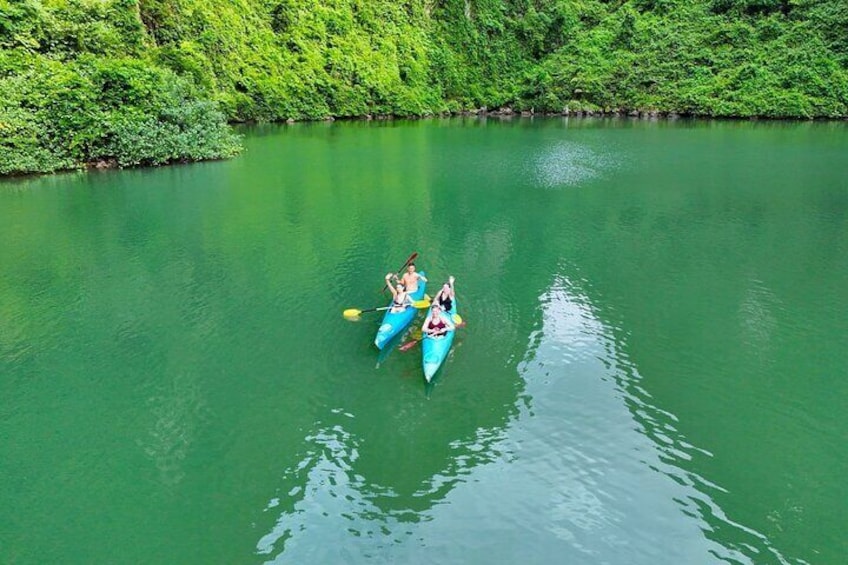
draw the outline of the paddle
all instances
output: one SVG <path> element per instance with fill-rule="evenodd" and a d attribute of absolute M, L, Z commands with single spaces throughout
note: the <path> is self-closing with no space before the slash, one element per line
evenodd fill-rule
<path fill-rule="evenodd" d="M 417 252 L 413 252 L 402 266 L 402 267 L 397 270 L 398 274 L 402 271 L 411 263 L 417 258 L 418 254 Z M 381 292 L 385 292 L 388 287 L 388 283 L 383 287 Z"/>
<path fill-rule="evenodd" d="M 415 338 L 404 344 L 398 347 L 398 351 L 407 351 L 413 347 L 425 337 L 424 333 L 419 337 Z M 453 320 L 455 324 L 455 328 L 465 327 L 465 323 L 459 314 L 453 314 Z"/>
<path fill-rule="evenodd" d="M 358 316 L 363 313 L 390 310 L 393 306 L 388 306 L 365 309 L 357 309 L 353 308 L 344 310 L 342 315 L 346 318 L 353 318 Z M 429 308 L 431 302 L 428 299 L 413 301 L 411 305 L 413 308 L 420 309 L 424 309 Z"/>
<path fill-rule="evenodd" d="M 416 345 L 417 343 L 423 339 L 423 335 L 422 337 L 416 338 L 407 342 L 400 346 L 398 348 L 399 351 L 406 351 L 410 349 Z"/>

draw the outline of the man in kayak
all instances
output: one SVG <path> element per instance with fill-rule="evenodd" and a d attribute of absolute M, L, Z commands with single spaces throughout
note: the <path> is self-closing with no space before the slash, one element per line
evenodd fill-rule
<path fill-rule="evenodd" d="M 394 288 L 391 283 L 392 273 L 388 273 L 385 278 L 386 284 L 393 296 L 390 312 L 395 313 L 403 311 L 412 304 L 412 298 L 409 293 L 402 284 L 398 283 Z"/>
<path fill-rule="evenodd" d="M 436 338 L 444 336 L 449 331 L 453 331 L 455 327 L 452 321 L 443 312 L 441 308 L 437 303 L 433 305 L 422 327 L 422 331 L 427 337 Z"/>
<path fill-rule="evenodd" d="M 454 282 L 456 278 L 450 276 L 447 283 L 444 284 L 442 288 L 438 291 L 433 300 L 433 304 L 438 304 L 444 312 L 448 312 L 452 309 L 455 296 Z"/>
<path fill-rule="evenodd" d="M 407 266 L 407 270 L 399 280 L 395 274 L 395 280 L 402 283 L 407 293 L 415 293 L 418 289 L 418 281 L 421 280 L 427 282 L 427 278 L 416 271 L 415 263 L 411 263 Z"/>

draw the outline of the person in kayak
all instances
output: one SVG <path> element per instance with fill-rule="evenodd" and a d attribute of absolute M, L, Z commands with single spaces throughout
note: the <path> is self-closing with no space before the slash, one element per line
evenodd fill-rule
<path fill-rule="evenodd" d="M 435 296 L 433 300 L 433 304 L 438 304 L 444 312 L 448 312 L 452 310 L 455 293 L 454 285 L 455 277 L 450 276 L 447 283 L 445 283 Z"/>
<path fill-rule="evenodd" d="M 434 338 L 443 337 L 448 331 L 452 331 L 456 328 L 450 318 L 444 315 L 441 308 L 437 303 L 433 305 L 422 327 L 422 331 L 426 336 Z"/>
<path fill-rule="evenodd" d="M 415 293 L 418 289 L 418 281 L 421 280 L 427 282 L 427 278 L 416 271 L 415 263 L 411 263 L 407 266 L 407 270 L 400 279 L 395 274 L 395 280 L 402 284 L 408 293 Z"/>
<path fill-rule="evenodd" d="M 401 312 L 412 305 L 412 298 L 402 284 L 398 283 L 394 288 L 391 283 L 392 273 L 388 273 L 385 278 L 386 284 L 393 296 L 390 312 L 394 313 Z"/>

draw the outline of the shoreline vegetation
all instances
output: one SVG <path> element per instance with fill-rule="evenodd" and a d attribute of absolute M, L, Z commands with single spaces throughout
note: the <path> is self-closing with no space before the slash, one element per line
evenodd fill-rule
<path fill-rule="evenodd" d="M 142 166 L 230 158 L 242 150 L 232 124 L 340 119 L 386 119 L 449 116 L 615 116 L 635 118 L 836 119 L 848 118 L 848 2 L 837 0 L 348 0 L 0 0 L 0 177 L 80 169 Z"/>
<path fill-rule="evenodd" d="M 832 118 L 819 118 L 815 117 L 803 118 L 786 117 L 774 118 L 755 116 L 740 117 L 736 116 L 718 117 L 681 114 L 672 111 L 648 110 L 626 110 L 622 109 L 606 110 L 585 109 L 539 112 L 532 110 L 515 111 L 510 108 L 492 109 L 480 108 L 476 109 L 420 115 L 373 115 L 316 118 L 305 120 L 288 119 L 284 121 L 266 122 L 253 121 L 241 122 L 228 122 L 232 126 L 245 126 L 267 124 L 289 125 L 304 123 L 376 121 L 419 120 L 457 118 L 492 118 L 504 120 L 536 118 L 590 118 L 623 119 L 653 121 L 663 120 L 738 121 L 788 122 L 839 122 L 848 121 L 848 116 Z M 125 168 L 115 159 L 101 159 L 84 163 L 80 167 L 51 171 L 56 173 L 80 170 L 103 170 Z M 191 160 L 187 159 L 169 161 L 158 165 L 185 164 L 202 161 L 224 160 L 230 156 Z M 7 175 L 6 178 L 30 176 L 41 174 L 31 172 Z"/>

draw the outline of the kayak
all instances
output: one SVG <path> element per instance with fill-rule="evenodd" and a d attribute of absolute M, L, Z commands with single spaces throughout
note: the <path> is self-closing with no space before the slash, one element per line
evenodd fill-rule
<path fill-rule="evenodd" d="M 378 349 L 382 350 L 384 346 L 407 327 L 413 320 L 417 314 L 418 310 L 412 306 L 408 306 L 404 311 L 394 313 L 389 310 L 386 311 L 374 342 Z M 417 291 L 409 295 L 413 301 L 423 300 L 425 293 L 426 281 L 420 279 Z M 426 276 L 424 272 L 419 273 Z M 388 303 L 391 307 L 392 302 Z"/>
<path fill-rule="evenodd" d="M 441 366 L 448 354 L 454 338 L 455 329 L 439 337 L 432 337 L 425 335 L 422 340 L 422 360 L 424 376 L 427 382 L 429 383 Z M 451 310 L 449 312 L 451 319 L 455 323 L 457 312 L 457 301 L 454 297 Z"/>

